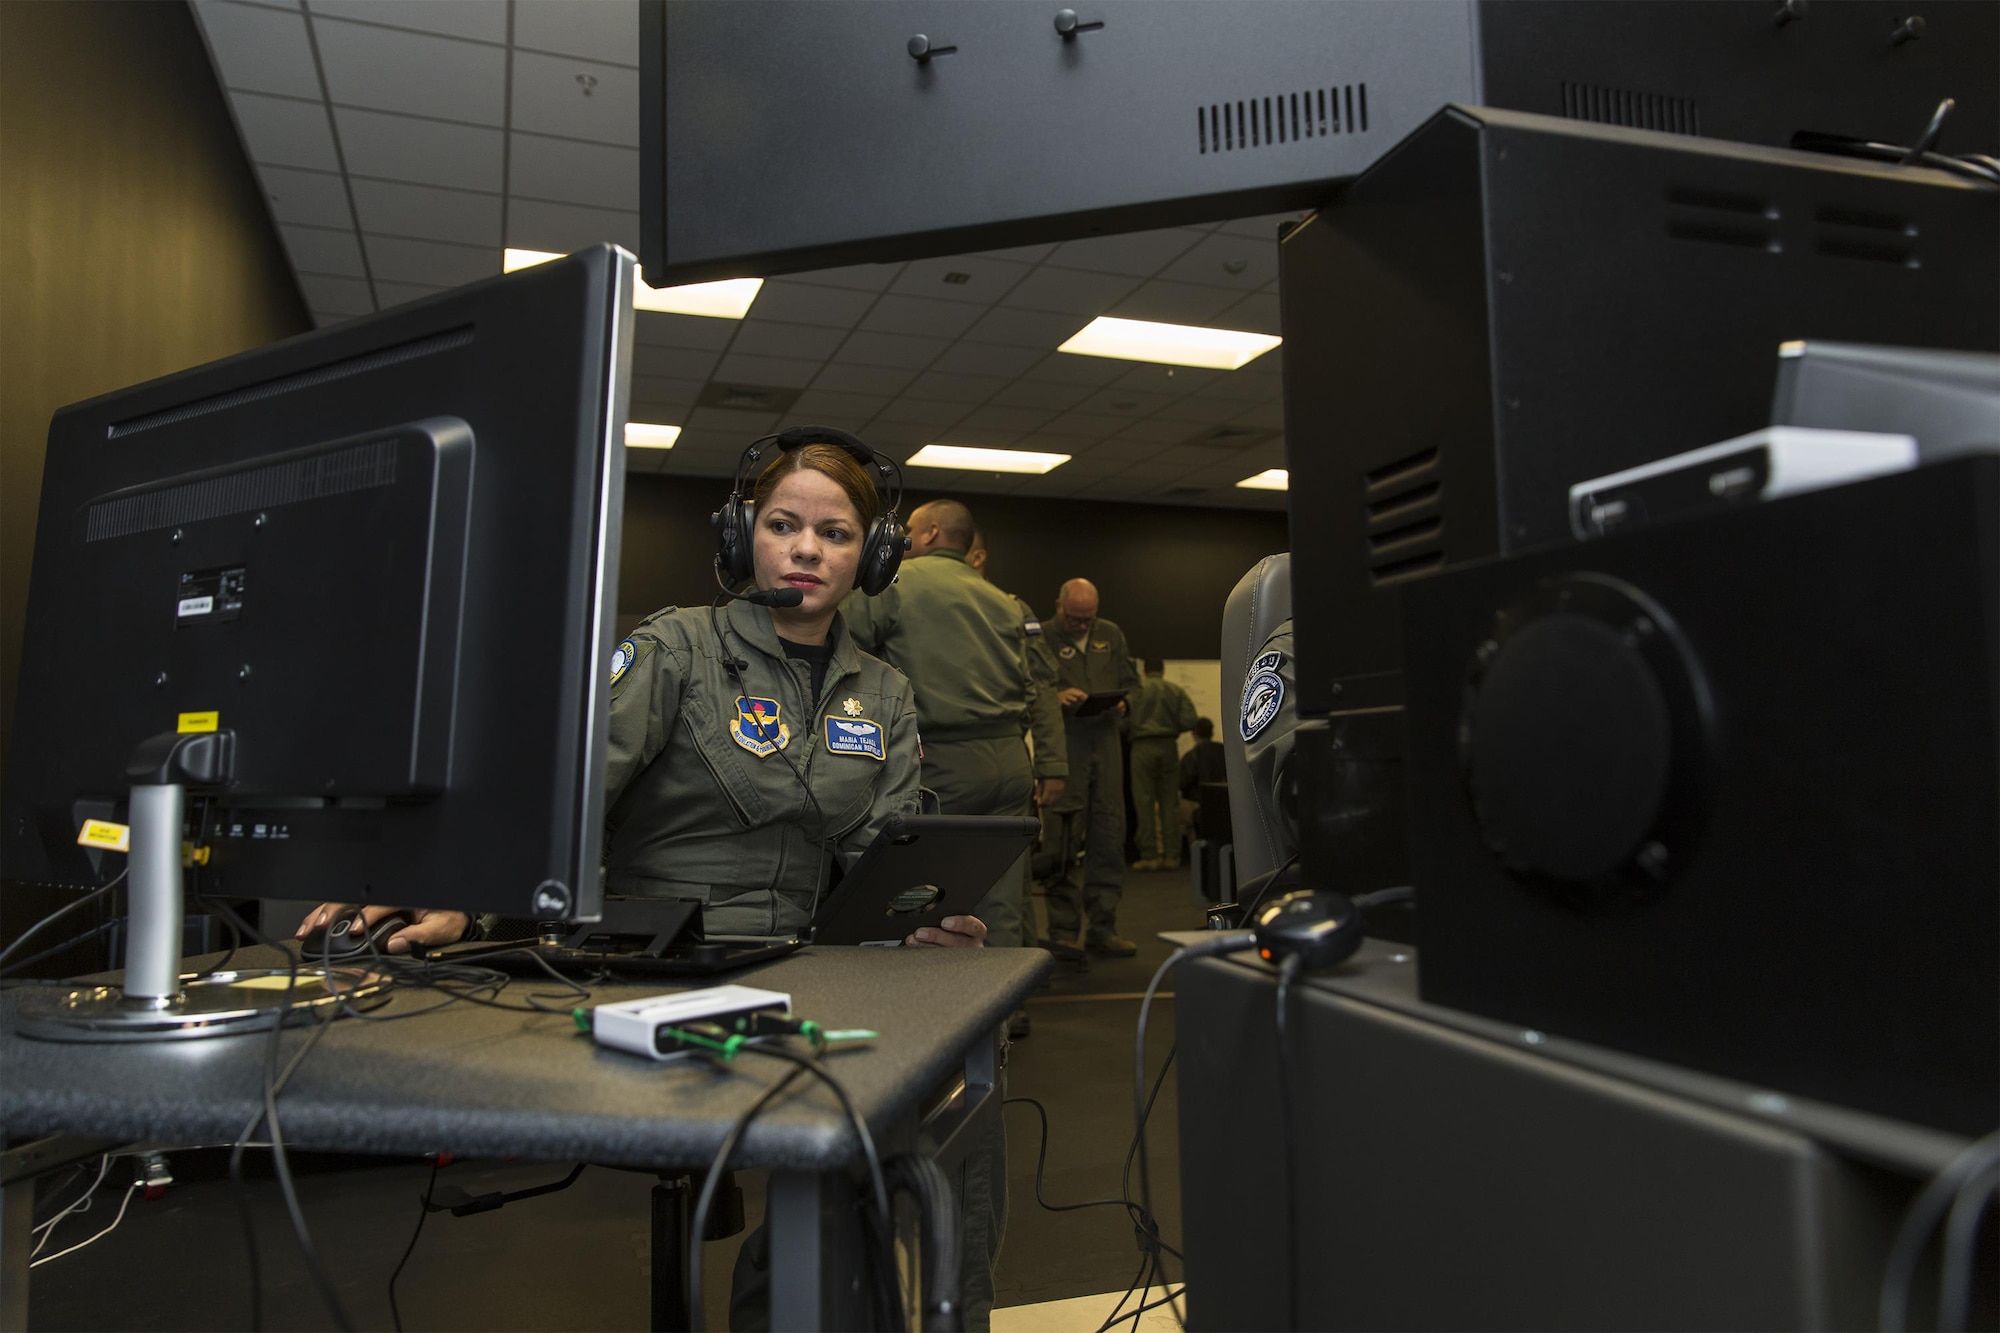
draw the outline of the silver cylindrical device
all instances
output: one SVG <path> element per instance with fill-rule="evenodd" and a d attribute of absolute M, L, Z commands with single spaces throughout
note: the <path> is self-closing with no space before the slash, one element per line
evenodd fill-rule
<path fill-rule="evenodd" d="M 130 790 L 130 836 L 128 858 L 128 945 L 126 950 L 124 993 L 128 1000 L 147 1002 L 169 1001 L 177 994 L 184 926 L 182 844 L 186 790 L 179 784 L 133 786 Z"/>

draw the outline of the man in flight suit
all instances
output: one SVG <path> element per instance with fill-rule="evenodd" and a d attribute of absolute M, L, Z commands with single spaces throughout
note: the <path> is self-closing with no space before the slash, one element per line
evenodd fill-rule
<path fill-rule="evenodd" d="M 1163 661 L 1151 659 L 1145 663 L 1145 677 L 1131 703 L 1126 725 L 1131 741 L 1130 758 L 1140 858 L 1132 868 L 1142 870 L 1172 870 L 1180 867 L 1181 827 L 1179 804 L 1178 737 L 1195 726 L 1198 717 L 1192 700 L 1183 688 L 1165 678 Z"/>
<path fill-rule="evenodd" d="M 1063 957 L 1081 958 L 1083 949 L 1113 957 L 1133 957 L 1137 946 L 1116 933 L 1116 912 L 1123 885 L 1124 791 L 1117 718 L 1128 710 L 1124 701 L 1091 716 L 1078 716 L 1079 706 L 1092 695 L 1132 693 L 1140 684 L 1122 632 L 1115 624 L 1098 616 L 1099 593 L 1087 579 L 1072 579 L 1061 586 L 1054 615 L 1045 621 L 1034 646 L 1056 683 L 1064 717 L 1069 779 L 1065 797 L 1045 810 L 1044 844 L 1063 847 L 1056 879 L 1045 882 L 1052 951 Z M 1080 883 L 1075 852 L 1084 849 Z"/>
<path fill-rule="evenodd" d="M 1068 764 L 1052 698 L 1045 707 L 1029 654 L 1030 630 L 1013 598 L 988 583 L 965 560 L 975 532 L 969 509 L 947 498 L 920 505 L 909 517 L 910 547 L 895 583 L 874 598 L 851 593 L 841 608 L 855 645 L 900 669 L 913 685 L 923 749 L 923 780 L 947 815 L 1028 815 L 1061 797 Z M 1025 856 L 973 910 L 987 926 L 987 945 L 1004 947 L 1033 944 Z M 1034 726 L 1033 761 L 1023 735 Z"/>

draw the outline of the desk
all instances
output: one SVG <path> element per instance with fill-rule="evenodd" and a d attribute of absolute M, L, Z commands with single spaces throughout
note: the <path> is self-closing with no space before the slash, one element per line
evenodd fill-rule
<path fill-rule="evenodd" d="M 705 1169 L 733 1121 L 787 1069 L 778 1061 L 744 1059 L 723 1075 L 701 1065 L 658 1064 L 597 1046 L 562 1014 L 529 1014 L 458 1003 L 432 1014 L 389 1023 L 339 1019 L 293 1076 L 279 1103 L 287 1144 L 301 1149 L 405 1155 L 517 1156 L 647 1169 Z M 791 993 L 795 1012 L 835 1027 L 868 1027 L 881 1034 L 870 1047 L 828 1057 L 885 1156 L 920 1146 L 949 1162 L 998 1112 L 998 1030 L 1051 967 L 1047 954 L 1034 950 L 815 948 L 723 979 Z M 61 1044 L 22 1038 L 11 1029 L 11 997 L 0 996 L 0 1133 L 8 1141 L 58 1132 L 113 1140 L 232 1141 L 261 1103 L 265 1033 L 139 1045 Z M 774 1270 L 790 1275 L 772 1287 L 773 1328 L 837 1327 L 852 1308 L 853 1274 L 834 1261 L 847 1182 L 862 1163 L 858 1146 L 830 1091 L 804 1083 L 764 1112 L 741 1140 L 734 1164 L 771 1170 L 770 1227 Z M 28 1180 L 0 1191 L 0 1329 L 25 1323 Z M 651 984 L 597 988 L 593 1004 L 684 987 Z M 376 1013 L 387 1015 L 437 1002 L 434 992 L 405 992 Z M 521 978 L 505 994 L 510 998 L 555 987 Z M 272 966 L 263 950 L 240 954 L 245 966 Z M 305 1039 L 298 1028 L 284 1037 L 287 1052 Z"/>

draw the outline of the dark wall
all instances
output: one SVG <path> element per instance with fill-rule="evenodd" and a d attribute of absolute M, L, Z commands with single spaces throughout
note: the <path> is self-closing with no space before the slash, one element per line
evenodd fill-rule
<path fill-rule="evenodd" d="M 8 0 L 0 5 L 0 277 L 0 763 L 11 736 L 18 657 L 49 418 L 65 404 L 238 352 L 311 326 L 187 6 L 148 0 Z"/>
<path fill-rule="evenodd" d="M 1134 653 L 1146 657 L 1211 658 L 1218 657 L 1222 603 L 1240 576 L 1261 557 L 1287 549 L 1286 519 L 1283 513 L 964 495 L 985 534 L 989 551 L 988 575 L 1000 586 L 1021 596 L 1046 615 L 1062 580 L 1086 576 L 1099 587 L 1103 614 L 1124 628 Z M 628 478 L 619 603 L 621 631 L 661 606 L 704 604 L 714 593 L 710 513 L 727 494 L 728 482 L 634 474 Z M 906 512 L 935 494 L 913 492 L 905 501 Z"/>

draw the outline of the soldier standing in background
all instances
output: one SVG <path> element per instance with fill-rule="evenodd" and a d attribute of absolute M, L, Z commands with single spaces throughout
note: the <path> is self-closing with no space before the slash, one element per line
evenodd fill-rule
<path fill-rule="evenodd" d="M 1124 799 L 1122 757 L 1116 720 L 1128 710 L 1125 700 L 1090 716 L 1079 716 L 1079 709 L 1091 695 L 1130 694 L 1140 684 L 1121 629 L 1098 616 L 1099 593 L 1087 579 L 1065 581 L 1059 593 L 1055 614 L 1046 621 L 1034 645 L 1057 684 L 1063 716 L 1070 779 L 1064 798 L 1044 810 L 1044 844 L 1062 849 L 1055 879 L 1045 880 L 1052 952 L 1075 961 L 1088 951 L 1115 957 L 1133 957 L 1137 946 L 1116 933 L 1116 913 L 1123 886 Z M 1084 851 L 1080 870 L 1075 852 Z"/>
<path fill-rule="evenodd" d="M 1179 735 L 1193 728 L 1198 718 L 1193 700 L 1181 686 L 1164 678 L 1164 662 L 1153 658 L 1145 661 L 1145 676 L 1131 702 L 1126 724 L 1131 743 L 1130 757 L 1137 830 L 1136 840 L 1140 855 L 1133 868 L 1139 870 L 1174 870 L 1180 867 L 1181 827 L 1179 804 Z"/>
<path fill-rule="evenodd" d="M 969 508 L 957 500 L 941 499 L 921 505 L 909 516 L 910 547 L 895 583 L 873 598 L 851 595 L 841 610 L 856 645 L 897 667 L 912 683 L 923 746 L 923 784 L 937 794 L 942 812 L 951 815 L 1028 815 L 1061 797 L 1068 765 L 1052 696 L 1046 703 L 1030 655 L 1031 627 L 1014 599 L 983 580 L 965 559 L 975 531 Z M 988 925 L 987 944 L 1004 948 L 1035 943 L 1025 858 L 982 899 L 976 914 Z M 1035 726 L 1033 760 L 1023 737 L 1031 725 Z"/>

